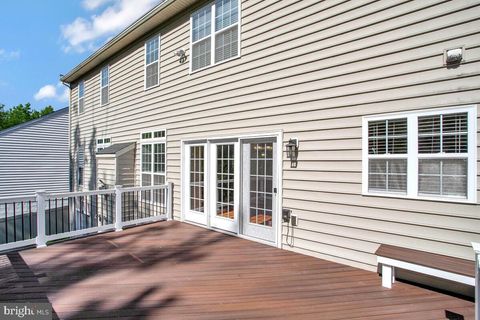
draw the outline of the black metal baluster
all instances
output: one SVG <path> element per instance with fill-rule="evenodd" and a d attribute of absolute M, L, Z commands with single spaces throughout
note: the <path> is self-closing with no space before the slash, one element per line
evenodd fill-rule
<path fill-rule="evenodd" d="M 21 209 L 22 225 L 22 240 L 25 240 L 25 233 L 24 216 L 24 203 L 22 200 L 21 205 Z"/>
<path fill-rule="evenodd" d="M 58 212 L 57 214 L 58 206 L 58 198 L 55 198 L 55 230 L 57 235 L 58 233 Z"/>
<path fill-rule="evenodd" d="M 62 233 L 65 232 L 65 228 L 64 213 L 64 199 L 62 196 L 61 203 L 61 207 L 62 207 L 61 211 L 62 219 Z"/>
<path fill-rule="evenodd" d="M 32 216 L 31 201 L 29 201 L 29 230 L 30 240 L 32 237 Z"/>
<path fill-rule="evenodd" d="M 14 239 L 14 243 L 16 240 L 16 204 L 17 203 L 13 202 L 13 229 Z"/>
<path fill-rule="evenodd" d="M 8 205 L 6 202 L 4 206 L 5 208 L 5 230 L 6 242 L 4 243 L 8 243 Z"/>

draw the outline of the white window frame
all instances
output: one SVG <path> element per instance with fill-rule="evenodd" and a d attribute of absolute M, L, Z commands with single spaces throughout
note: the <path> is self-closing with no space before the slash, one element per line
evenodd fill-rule
<path fill-rule="evenodd" d="M 144 46 L 144 91 L 145 91 L 158 87 L 160 84 L 160 72 L 161 42 L 161 38 L 160 33 L 156 35 L 151 37 L 145 41 Z M 147 74 L 147 67 L 155 62 L 151 62 L 151 63 L 147 65 L 147 43 L 150 41 L 156 39 L 154 38 L 158 38 L 158 59 L 156 62 L 158 62 L 158 83 L 155 85 L 147 88 L 146 78 Z"/>
<path fill-rule="evenodd" d="M 109 104 L 110 100 L 109 92 L 110 76 L 110 67 L 111 66 L 107 65 L 103 67 L 102 67 L 100 71 L 100 106 L 104 106 Z M 103 78 L 103 71 L 106 67 L 107 71 L 108 77 L 108 83 L 104 86 L 102 86 Z M 107 87 L 107 101 L 106 103 L 102 103 L 102 89 Z"/>
<path fill-rule="evenodd" d="M 79 115 L 85 112 L 85 82 L 86 81 L 82 80 L 78 83 L 77 94 L 77 111 L 78 115 Z M 80 100 L 83 99 L 83 110 L 84 111 L 80 112 Z M 83 86 L 83 93 L 82 97 L 80 97 L 80 86 Z"/>
<path fill-rule="evenodd" d="M 106 137 L 101 136 L 103 137 L 98 137 L 96 140 L 96 152 L 98 152 L 112 145 L 112 141 L 111 137 L 105 136 Z M 106 139 L 109 139 L 109 142 L 105 142 Z M 102 140 L 101 144 L 100 142 L 99 144 L 99 140 Z"/>
<path fill-rule="evenodd" d="M 143 174 L 151 174 L 151 184 L 153 187 L 154 179 L 154 175 L 159 175 L 164 177 L 165 184 L 167 184 L 166 173 L 167 175 L 167 140 L 166 142 L 167 134 L 167 129 L 154 129 L 152 130 L 148 130 L 140 132 L 140 186 L 143 186 Z M 153 144 L 163 143 L 165 150 L 165 169 L 163 173 L 154 173 L 154 149 Z M 151 157 L 151 172 L 143 172 L 143 145 L 152 145 Z M 158 131 L 164 131 L 165 133 L 164 137 L 154 138 L 154 132 Z M 142 135 L 146 133 L 151 133 L 151 138 L 143 139 Z"/>
<path fill-rule="evenodd" d="M 215 17 L 216 9 L 216 5 L 215 1 L 209 3 L 198 8 L 190 14 L 190 33 L 189 50 L 190 54 L 189 69 L 189 75 L 230 61 L 241 57 L 241 22 L 242 18 L 241 9 L 241 0 L 238 0 L 238 20 L 236 23 L 222 29 L 215 31 L 215 24 L 216 22 Z M 207 6 L 211 6 L 211 32 L 209 36 L 211 37 L 211 48 L 210 65 L 192 71 L 192 63 L 193 59 L 191 58 L 193 50 L 193 45 L 207 38 L 207 37 L 202 38 L 193 43 L 193 14 Z M 236 25 L 238 26 L 237 30 L 238 34 L 238 52 L 237 56 L 234 56 L 225 60 L 215 63 L 215 49 L 216 35 L 226 30 L 234 27 Z"/>
<path fill-rule="evenodd" d="M 476 203 L 477 175 L 477 105 L 469 105 L 455 107 L 396 113 L 371 116 L 366 116 L 362 118 L 362 194 L 365 196 L 376 196 L 425 200 L 466 203 Z M 445 153 L 436 155 L 418 153 L 418 119 L 419 117 L 455 113 L 467 113 L 468 129 L 467 178 L 467 198 L 461 197 L 438 195 L 427 196 L 418 194 L 418 165 L 419 159 L 425 158 L 430 159 L 435 158 L 465 158 L 465 154 Z M 403 193 L 382 191 L 370 191 L 368 188 L 369 159 L 368 148 L 368 123 L 371 121 L 378 121 L 398 118 L 407 118 L 407 135 L 408 139 L 407 158 L 407 192 Z M 391 154 L 393 155 L 379 155 L 374 158 L 401 158 L 402 155 Z"/>

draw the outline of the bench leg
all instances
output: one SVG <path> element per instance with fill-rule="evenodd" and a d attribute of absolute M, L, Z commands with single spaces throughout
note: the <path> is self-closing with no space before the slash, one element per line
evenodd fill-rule
<path fill-rule="evenodd" d="M 394 269 L 392 266 L 387 266 L 389 265 L 382 264 L 382 286 L 387 288 L 391 288 L 394 281 L 394 275 L 393 277 Z"/>

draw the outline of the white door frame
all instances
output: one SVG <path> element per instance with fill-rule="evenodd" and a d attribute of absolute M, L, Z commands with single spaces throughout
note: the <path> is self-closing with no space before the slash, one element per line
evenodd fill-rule
<path fill-rule="evenodd" d="M 215 142 L 216 140 L 220 141 L 224 139 L 238 139 L 240 144 L 242 139 L 262 138 L 271 137 L 277 139 L 277 143 L 276 156 L 278 160 L 275 168 L 277 176 L 277 195 L 275 201 L 276 211 L 275 209 L 276 221 L 275 242 L 270 242 L 236 233 L 235 236 L 281 248 L 282 244 L 281 238 L 282 236 L 282 224 L 281 215 L 283 206 L 282 202 L 283 196 L 283 130 L 269 132 L 261 132 L 249 134 L 243 134 L 223 136 L 214 136 L 198 138 L 181 139 L 181 162 L 180 166 L 181 176 L 181 221 L 198 225 L 221 232 L 232 234 L 232 233 L 213 228 L 211 227 L 209 215 L 207 215 L 207 223 L 203 224 L 192 222 L 185 219 L 186 208 L 188 207 L 188 192 L 184 192 L 187 180 L 188 181 L 186 169 L 188 169 L 188 154 L 185 154 L 185 145 L 205 144 L 207 148 L 205 152 L 206 157 L 205 162 L 207 168 L 211 168 L 209 155 L 210 145 L 210 141 Z M 206 188 L 205 193 L 205 212 L 210 212 L 210 203 L 209 196 L 210 188 Z M 211 183 L 210 174 L 205 174 L 205 185 L 210 187 Z"/>

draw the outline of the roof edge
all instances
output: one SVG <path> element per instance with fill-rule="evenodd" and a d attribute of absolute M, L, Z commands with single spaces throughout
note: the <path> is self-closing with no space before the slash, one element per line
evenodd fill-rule
<path fill-rule="evenodd" d="M 60 109 L 59 109 L 49 114 L 43 116 L 39 118 L 28 121 L 11 127 L 0 131 L 0 136 L 11 132 L 36 123 L 39 122 L 47 120 L 55 116 L 58 116 L 63 113 L 68 113 L 68 111 L 69 107 L 65 107 Z"/>

